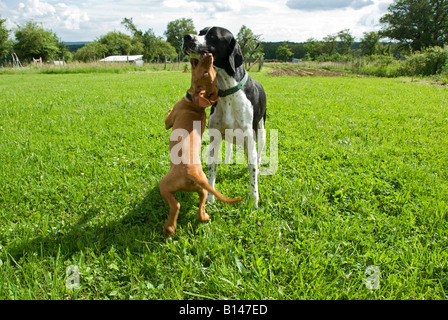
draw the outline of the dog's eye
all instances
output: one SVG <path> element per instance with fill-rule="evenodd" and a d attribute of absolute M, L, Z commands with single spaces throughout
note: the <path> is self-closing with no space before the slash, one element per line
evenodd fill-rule
<path fill-rule="evenodd" d="M 209 74 L 206 70 L 203 75 L 204 76 L 209 76 Z"/>

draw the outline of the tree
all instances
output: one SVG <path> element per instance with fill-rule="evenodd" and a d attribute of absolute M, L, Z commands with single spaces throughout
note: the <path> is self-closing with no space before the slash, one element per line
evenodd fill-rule
<path fill-rule="evenodd" d="M 237 36 L 237 40 L 241 48 L 245 62 L 250 66 L 253 60 L 254 59 L 258 59 L 263 57 L 263 50 L 260 39 L 262 35 L 255 35 L 252 30 L 243 25 L 240 29 Z"/>
<path fill-rule="evenodd" d="M 156 36 L 153 31 L 152 29 L 148 29 L 148 30 L 144 32 L 142 36 L 143 50 L 144 59 L 148 61 L 150 61 L 157 57 L 157 46 L 160 45 L 160 41 L 166 42 L 160 39 L 162 38 Z"/>
<path fill-rule="evenodd" d="M 417 51 L 433 46 L 442 46 L 448 42 L 448 0 L 395 0 L 395 2 L 388 7 L 389 13 L 385 14 L 379 21 L 384 26 L 380 32 L 380 36 L 400 41 L 402 47 L 407 47 Z"/>
<path fill-rule="evenodd" d="M 29 22 L 22 26 L 19 25 L 15 33 L 16 42 L 13 47 L 14 50 L 18 56 L 22 61 L 31 61 L 32 59 L 41 57 L 43 61 L 47 61 L 57 59 L 60 53 L 60 50 L 58 45 L 59 41 L 56 35 L 50 30 L 44 30 L 43 27 L 34 22 Z"/>
<path fill-rule="evenodd" d="M 76 51 L 73 58 L 75 60 L 85 62 L 89 62 L 96 61 L 101 59 L 106 56 L 105 55 L 107 51 L 107 46 L 98 42 L 99 41 L 95 41 L 85 45 Z"/>
<path fill-rule="evenodd" d="M 110 32 L 105 35 L 101 36 L 98 42 L 106 46 L 107 47 L 106 56 L 117 55 L 130 55 L 141 54 L 143 51 L 143 46 L 139 41 L 133 40 L 130 36 L 125 34 L 121 32 Z"/>
<path fill-rule="evenodd" d="M 166 37 L 168 42 L 174 47 L 177 53 L 181 53 L 181 49 L 182 45 L 183 37 L 186 34 L 198 34 L 195 30 L 194 24 L 192 19 L 181 18 L 174 21 L 168 22 L 167 29 L 164 33 Z"/>
<path fill-rule="evenodd" d="M 125 28 L 132 33 L 133 37 L 136 37 L 141 39 L 143 36 L 143 32 L 136 27 L 133 21 L 133 18 L 128 18 L 124 17 L 121 23 Z"/>
<path fill-rule="evenodd" d="M 8 41 L 9 37 L 9 30 L 4 27 L 3 25 L 6 21 L 8 19 L 1 19 L 1 16 L 0 19 L 0 57 L 1 57 L 5 56 L 8 52 L 8 49 L 10 45 L 10 42 Z"/>
<path fill-rule="evenodd" d="M 122 22 L 121 22 L 125 27 L 127 29 L 132 33 L 131 44 L 132 42 L 132 51 L 134 52 L 138 52 L 138 54 L 144 53 L 145 51 L 145 40 L 147 33 L 144 33 L 136 27 L 134 23 L 132 18 L 128 19 L 129 18 L 124 18 Z M 152 30 L 150 29 L 150 30 L 152 34 Z"/>
<path fill-rule="evenodd" d="M 341 47 L 342 51 L 342 54 L 349 54 L 351 49 L 351 47 L 354 42 L 354 37 L 350 34 L 350 30 L 349 29 L 345 29 L 340 31 L 339 31 L 337 35 L 340 40 Z"/>
<path fill-rule="evenodd" d="M 175 58 L 177 54 L 177 53 L 174 47 L 169 43 L 165 41 L 159 39 L 157 40 L 156 40 L 152 59 L 159 58 L 171 60 Z"/>
<path fill-rule="evenodd" d="M 71 62 L 73 58 L 73 56 L 72 52 L 69 51 L 65 44 L 66 43 L 61 40 L 60 39 L 58 43 L 59 53 L 59 58 L 64 61 L 67 62 Z"/>
<path fill-rule="evenodd" d="M 305 59 L 308 60 L 314 60 L 321 54 L 321 50 L 322 44 L 317 40 L 313 38 L 309 38 L 305 44 L 304 43 L 304 47 L 306 51 Z"/>
<path fill-rule="evenodd" d="M 166 57 L 171 57 L 174 49 L 174 55 L 176 55 L 176 52 L 173 47 L 166 42 L 161 39 L 161 38 L 156 36 L 151 28 L 144 32 L 138 28 L 134 23 L 132 18 L 124 18 L 121 23 L 125 26 L 125 28 L 131 32 L 135 40 L 140 42 L 143 46 L 143 58 L 147 61 L 151 61 L 161 56 Z"/>
<path fill-rule="evenodd" d="M 379 40 L 380 38 L 377 32 L 364 32 L 364 36 L 361 40 L 360 46 L 363 52 L 363 54 L 368 56 L 377 54 L 379 46 Z"/>
<path fill-rule="evenodd" d="M 288 43 L 286 42 L 284 42 L 282 46 L 277 49 L 277 56 L 280 58 L 284 58 L 282 59 L 286 62 L 293 54 L 289 47 Z"/>
<path fill-rule="evenodd" d="M 324 42 L 321 47 L 322 53 L 325 53 L 329 55 L 330 56 L 334 54 L 336 49 L 338 45 L 337 40 L 338 35 L 327 35 L 327 36 L 323 38 Z"/>

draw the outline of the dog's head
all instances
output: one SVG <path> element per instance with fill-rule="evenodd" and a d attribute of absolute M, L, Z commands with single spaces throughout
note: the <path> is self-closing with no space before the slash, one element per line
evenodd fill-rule
<path fill-rule="evenodd" d="M 213 104 L 219 99 L 218 94 L 218 89 L 216 79 L 216 72 L 213 67 L 213 63 L 214 59 L 212 53 L 205 53 L 200 55 L 199 59 L 191 58 L 190 61 L 192 69 L 192 73 L 191 86 L 189 92 L 192 98 L 193 103 L 199 106 L 204 108 Z"/>
<path fill-rule="evenodd" d="M 243 57 L 241 49 L 234 36 L 229 30 L 219 27 L 207 27 L 200 31 L 199 36 L 188 34 L 183 37 L 183 52 L 187 55 L 195 57 L 199 54 L 205 53 L 209 53 L 213 54 L 214 60 L 214 64 L 216 67 L 224 69 L 229 75 L 233 76 L 235 73 L 237 68 L 243 64 Z"/>

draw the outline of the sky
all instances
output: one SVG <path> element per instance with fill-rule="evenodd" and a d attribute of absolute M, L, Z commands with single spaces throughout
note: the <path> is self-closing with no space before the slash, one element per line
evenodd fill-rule
<path fill-rule="evenodd" d="M 0 17 L 7 20 L 6 27 L 13 31 L 19 26 L 29 21 L 41 23 L 45 29 L 50 29 L 61 39 L 66 42 L 85 41 L 92 41 L 111 31 L 119 31 L 128 33 L 121 24 L 124 17 L 132 18 L 138 29 L 145 31 L 151 28 L 157 36 L 163 37 L 168 23 L 180 18 L 191 18 L 197 31 L 208 26 L 218 26 L 228 28 L 235 36 L 243 24 L 257 35 L 261 35 L 262 41 L 275 42 L 283 41 L 304 42 L 311 37 L 320 40 L 327 36 L 348 28 L 357 41 L 363 37 L 363 32 L 378 31 L 381 27 L 378 20 L 387 12 L 388 6 L 395 0 L 234 0 L 141 0 L 126 1 L 111 0 L 107 1 L 87 0 L 0 0 Z"/>

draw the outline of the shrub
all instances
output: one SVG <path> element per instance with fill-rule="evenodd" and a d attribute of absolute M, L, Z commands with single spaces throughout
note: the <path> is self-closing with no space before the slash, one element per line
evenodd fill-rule
<path fill-rule="evenodd" d="M 371 55 L 373 56 L 363 57 L 355 60 L 351 67 L 351 71 L 355 73 L 365 74 L 374 76 L 385 77 L 394 77 L 398 75 L 399 62 L 392 57 L 394 56 L 384 55 Z"/>
<path fill-rule="evenodd" d="M 354 60 L 355 58 L 353 55 L 347 54 L 342 55 L 338 53 L 335 53 L 331 55 L 324 53 L 316 58 L 315 60 L 319 62 L 350 62 Z"/>
<path fill-rule="evenodd" d="M 446 45 L 445 48 L 437 47 L 431 47 L 407 57 L 405 61 L 399 71 L 404 75 L 412 76 L 417 75 L 425 76 L 441 74 L 442 72 L 446 71 L 448 64 L 448 48 Z"/>

